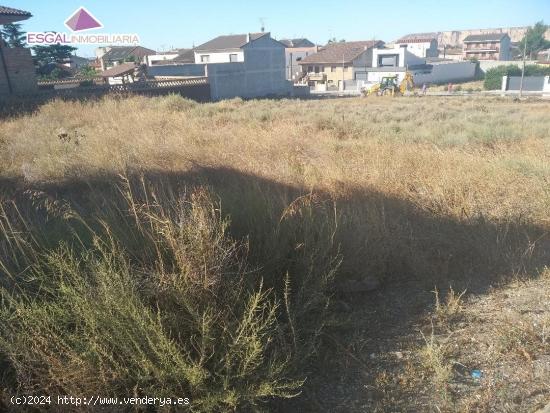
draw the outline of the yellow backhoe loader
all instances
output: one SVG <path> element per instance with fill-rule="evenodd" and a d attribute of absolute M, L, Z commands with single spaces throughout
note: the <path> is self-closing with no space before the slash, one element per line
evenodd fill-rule
<path fill-rule="evenodd" d="M 391 76 L 383 77 L 380 83 L 376 84 L 369 89 L 364 92 L 367 96 L 373 95 L 380 96 L 389 95 L 393 96 L 398 95 L 404 96 L 407 91 L 414 91 L 414 82 L 412 73 L 407 72 L 399 85 L 397 76 Z"/>

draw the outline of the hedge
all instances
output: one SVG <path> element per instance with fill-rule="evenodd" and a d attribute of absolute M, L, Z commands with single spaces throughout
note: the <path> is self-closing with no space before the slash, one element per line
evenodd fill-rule
<path fill-rule="evenodd" d="M 502 78 L 504 76 L 521 76 L 521 67 L 516 65 L 502 65 L 487 70 L 485 74 L 484 87 L 487 90 L 497 90 L 501 88 Z M 537 65 L 526 65 L 525 72 L 525 76 L 546 76 L 550 75 L 550 67 L 545 67 Z"/>

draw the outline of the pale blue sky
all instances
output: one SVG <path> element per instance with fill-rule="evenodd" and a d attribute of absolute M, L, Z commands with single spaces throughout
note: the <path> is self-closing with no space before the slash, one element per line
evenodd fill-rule
<path fill-rule="evenodd" d="M 388 1 L 316 0 L 229 1 L 213 0 L 192 1 L 172 0 L 140 0 L 128 1 L 106 0 L 0 0 L 0 4 L 30 11 L 34 16 L 23 23 L 25 31 L 68 31 L 63 23 L 78 7 L 84 6 L 102 22 L 104 27 L 96 32 L 115 33 L 138 33 L 142 45 L 156 50 L 197 45 L 221 34 L 242 33 L 260 31 L 260 17 L 265 19 L 266 29 L 277 39 L 291 37 L 306 37 L 319 44 L 324 44 L 330 37 L 349 40 L 369 40 L 375 37 L 385 41 L 391 41 L 407 33 L 494 27 L 530 25 L 539 20 L 550 23 L 550 0 L 392 0 Z M 94 47 L 80 47 L 79 54 L 92 57 Z"/>

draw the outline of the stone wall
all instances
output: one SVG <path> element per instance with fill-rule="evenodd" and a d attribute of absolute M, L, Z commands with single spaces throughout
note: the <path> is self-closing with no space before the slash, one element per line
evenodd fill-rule
<path fill-rule="evenodd" d="M 19 95 L 32 93 L 36 91 L 37 87 L 34 64 L 32 58 L 30 50 L 25 48 L 2 48 L 0 56 L 0 95 L 6 95 L 10 94 L 10 84 L 11 86 L 11 92 L 15 95 Z M 7 77 L 5 69 L 7 69 Z M 4 60 L 2 62 L 2 55 Z"/>

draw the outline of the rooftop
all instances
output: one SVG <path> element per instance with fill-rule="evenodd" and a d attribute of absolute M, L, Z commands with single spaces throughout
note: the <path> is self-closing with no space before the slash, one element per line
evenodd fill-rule
<path fill-rule="evenodd" d="M 299 62 L 299 64 L 323 63 L 349 63 L 354 60 L 366 50 L 373 47 L 378 47 L 384 44 L 383 42 L 378 40 L 373 40 L 369 41 L 359 41 L 345 42 L 331 43 L 324 47 L 319 52 L 306 57 Z"/>
<path fill-rule="evenodd" d="M 278 41 L 282 43 L 288 48 L 292 48 L 309 47 L 314 47 L 315 45 L 314 43 L 305 38 L 299 38 L 295 39 L 283 39 Z"/>
<path fill-rule="evenodd" d="M 250 42 L 258 39 L 262 37 L 271 34 L 267 32 L 262 32 L 260 33 L 239 34 L 233 35 L 229 35 L 219 36 L 195 48 L 195 51 L 212 51 L 225 50 L 229 49 L 232 50 L 241 48 Z"/>
<path fill-rule="evenodd" d="M 147 50 L 150 50 L 152 56 L 157 53 L 152 50 L 144 48 L 140 46 L 113 46 L 110 50 L 104 54 L 103 59 L 109 61 L 116 61 L 123 60 L 127 58 L 133 54 L 139 48 Z"/>
<path fill-rule="evenodd" d="M 465 38 L 463 42 L 465 43 L 468 42 L 479 42 L 496 41 L 500 41 L 506 36 L 508 36 L 507 33 L 487 33 L 489 34 L 470 35 Z"/>
<path fill-rule="evenodd" d="M 395 43 L 417 43 L 430 42 L 433 40 L 437 40 L 438 38 L 438 33 L 433 32 L 431 33 L 415 33 L 406 35 L 397 40 Z"/>
<path fill-rule="evenodd" d="M 194 53 L 194 49 L 178 49 L 178 56 L 173 59 L 174 62 L 185 63 L 193 63 L 195 62 Z"/>
<path fill-rule="evenodd" d="M 125 74 L 132 73 L 135 69 L 137 67 L 135 63 L 131 62 L 132 63 L 125 63 L 117 65 L 113 67 L 102 72 L 101 72 L 100 76 L 105 77 L 116 77 L 121 76 Z"/>
<path fill-rule="evenodd" d="M 0 6 L 0 25 L 13 23 L 18 21 L 25 20 L 33 16 L 30 12 L 3 6 Z"/>

